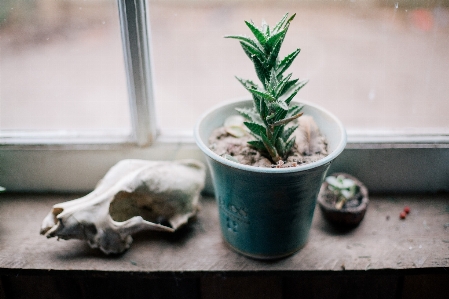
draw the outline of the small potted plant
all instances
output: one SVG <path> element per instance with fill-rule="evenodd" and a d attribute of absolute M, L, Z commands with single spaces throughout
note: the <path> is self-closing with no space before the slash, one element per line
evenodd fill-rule
<path fill-rule="evenodd" d="M 338 225 L 338 226 L 351 227 L 357 226 L 363 219 L 369 202 L 368 195 L 368 191 L 365 185 L 353 176 L 345 173 L 337 173 L 326 178 L 322 185 L 318 199 L 319 206 L 325 218 L 332 223 Z"/>
<path fill-rule="evenodd" d="M 227 36 L 239 41 L 245 53 L 252 61 L 260 83 L 238 78 L 238 80 L 250 94 L 251 98 L 224 103 L 210 110 L 201 117 L 195 128 L 195 138 L 198 146 L 205 153 L 210 170 L 218 204 L 221 229 L 224 239 L 229 246 L 239 252 L 254 258 L 269 259 L 284 257 L 297 251 L 306 243 L 308 236 L 319 190 L 330 164 L 343 150 L 346 144 L 346 134 L 343 126 L 337 118 L 325 110 L 313 104 L 293 100 L 300 89 L 306 84 L 307 80 L 292 79 L 292 75 L 286 72 L 299 53 L 299 48 L 280 60 L 279 52 L 291 22 L 295 18 L 287 14 L 271 29 L 265 22 L 260 29 L 251 22 L 245 22 L 255 38 L 240 36 Z M 252 157 L 256 156 L 267 161 L 269 165 L 249 164 L 242 163 L 241 153 L 234 153 L 233 146 L 242 143 L 243 139 L 247 147 L 242 151 L 248 156 Z M 212 134 L 223 127 L 226 121 L 228 128 L 223 135 L 216 138 L 222 141 L 230 137 L 225 153 L 218 152 L 210 140 Z M 317 159 L 312 158 L 315 151 L 314 144 L 310 142 L 304 147 L 300 141 L 304 139 L 309 141 L 313 139 L 327 148 Z M 301 119 L 314 121 L 301 124 Z M 300 136 L 295 133 L 302 129 L 304 134 Z M 238 114 L 245 120 L 238 122 Z M 320 137 L 326 138 L 324 143 Z"/>

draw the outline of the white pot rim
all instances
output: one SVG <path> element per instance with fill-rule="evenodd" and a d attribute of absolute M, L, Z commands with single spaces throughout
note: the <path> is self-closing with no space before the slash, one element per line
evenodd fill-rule
<path fill-rule="evenodd" d="M 194 137 L 196 142 L 199 147 L 207 156 L 216 161 L 229 167 L 247 171 L 262 173 L 289 173 L 308 170 L 316 168 L 329 163 L 337 157 L 345 148 L 347 140 L 345 128 L 339 119 L 331 113 L 318 105 L 304 101 L 293 101 L 316 109 L 327 115 L 335 124 L 340 132 L 341 137 L 335 149 L 325 157 L 317 161 L 295 167 L 283 168 L 272 168 L 251 166 L 237 163 L 224 158 L 215 153 L 205 144 L 200 135 L 200 130 L 203 125 L 204 119 L 210 114 L 216 110 L 228 106 L 233 106 L 239 103 L 246 102 L 252 102 L 252 99 L 245 97 L 223 102 L 215 106 L 203 113 L 197 122 L 194 129 Z"/>

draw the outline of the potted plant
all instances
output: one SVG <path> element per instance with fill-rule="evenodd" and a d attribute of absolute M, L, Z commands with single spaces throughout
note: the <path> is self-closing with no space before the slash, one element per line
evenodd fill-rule
<path fill-rule="evenodd" d="M 365 185 L 353 176 L 345 173 L 336 173 L 326 178 L 321 187 L 318 199 L 319 206 L 325 218 L 332 223 L 338 226 L 349 227 L 357 226 L 363 219 L 369 202 L 368 195 L 368 191 Z"/>
<path fill-rule="evenodd" d="M 260 29 L 250 22 L 245 22 L 256 38 L 240 36 L 227 36 L 239 40 L 245 53 L 253 61 L 260 85 L 248 80 L 238 78 L 239 82 L 250 92 L 252 98 L 228 102 L 215 107 L 202 116 L 195 127 L 195 137 L 197 144 L 205 154 L 210 169 L 218 204 L 221 229 L 225 241 L 233 249 L 245 255 L 256 258 L 269 259 L 284 257 L 297 251 L 306 243 L 308 236 L 319 190 L 330 164 L 343 150 L 346 144 L 346 134 L 343 126 L 337 118 L 325 110 L 313 104 L 292 101 L 296 94 L 308 82 L 291 79 L 291 74 L 285 75 L 287 69 L 299 53 L 299 48 L 281 60 L 277 57 L 289 26 L 295 15 L 289 17 L 287 13 L 272 29 L 265 22 Z M 229 154 L 219 155 L 210 148 L 209 139 L 214 130 L 222 126 L 229 117 L 239 114 L 245 117 L 244 127 L 253 138 L 247 142 L 252 151 L 271 161 L 273 167 L 258 167 L 239 163 Z M 326 138 L 327 154 L 309 163 L 297 163 L 293 159 L 291 167 L 283 167 L 292 151 L 298 149 L 299 145 L 293 136 L 298 126 L 297 120 L 303 114 L 314 119 L 322 135 Z"/>

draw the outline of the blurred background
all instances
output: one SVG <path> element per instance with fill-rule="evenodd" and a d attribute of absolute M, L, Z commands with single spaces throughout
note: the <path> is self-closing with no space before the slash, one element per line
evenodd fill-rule
<path fill-rule="evenodd" d="M 15 130 L 28 131 L 54 131 L 131 130 L 126 81 L 117 4 L 116 1 L 90 0 L 65 1 L 61 0 L 1 0 L 0 5 L 0 130 L 5 131 Z"/>
<path fill-rule="evenodd" d="M 383 134 L 394 132 L 421 134 L 449 134 L 449 128 L 449 64 L 449 0 L 433 0 L 384 1 L 378 0 L 305 1 L 282 0 L 272 1 L 250 0 L 149 0 L 149 9 L 156 106 L 159 126 L 162 131 L 191 131 L 199 115 L 219 102 L 248 95 L 243 87 L 235 80 L 234 76 L 257 80 L 252 64 L 236 41 L 222 38 L 230 34 L 251 35 L 243 20 L 253 20 L 257 26 L 264 20 L 273 26 L 286 12 L 298 14 L 290 27 L 281 52 L 282 57 L 300 48 L 301 52 L 290 69 L 294 77 L 311 81 L 297 94 L 297 99 L 317 103 L 338 116 L 350 132 L 373 132 Z M 88 131 L 93 130 L 130 131 L 131 129 L 117 6 L 116 1 L 96 0 L 55 1 L 51 0 L 1 0 L 0 5 L 0 131 Z"/>

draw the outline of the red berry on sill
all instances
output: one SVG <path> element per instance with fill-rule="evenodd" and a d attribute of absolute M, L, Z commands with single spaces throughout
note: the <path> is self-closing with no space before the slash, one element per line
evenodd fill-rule
<path fill-rule="evenodd" d="M 404 212 L 407 214 L 411 213 L 410 212 L 410 208 L 407 206 L 405 207 L 404 208 Z"/>
<path fill-rule="evenodd" d="M 405 219 L 407 214 L 405 213 L 407 212 L 403 211 L 400 213 L 400 219 Z"/>

